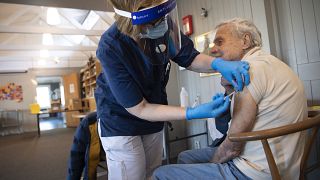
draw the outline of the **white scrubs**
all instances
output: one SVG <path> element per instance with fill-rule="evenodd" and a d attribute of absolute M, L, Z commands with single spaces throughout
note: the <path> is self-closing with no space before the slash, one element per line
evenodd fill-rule
<path fill-rule="evenodd" d="M 156 133 L 147 135 L 137 136 L 124 136 L 102 137 L 101 136 L 100 121 L 98 124 L 98 131 L 104 151 L 106 152 L 106 156 L 108 169 L 108 180 L 138 180 L 151 179 L 153 171 L 162 164 L 163 142 L 163 131 Z"/>

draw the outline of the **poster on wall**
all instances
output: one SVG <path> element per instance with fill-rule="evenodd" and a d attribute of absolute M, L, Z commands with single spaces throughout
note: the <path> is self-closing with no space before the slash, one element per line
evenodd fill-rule
<path fill-rule="evenodd" d="M 75 92 L 75 88 L 74 84 L 70 84 L 69 87 L 69 91 L 71 94 Z"/>
<path fill-rule="evenodd" d="M 21 85 L 17 85 L 14 83 L 8 83 L 7 85 L 3 86 L 0 85 L 0 101 L 8 100 L 12 100 L 18 102 L 22 102 L 23 100 L 23 92 L 22 87 Z"/>
<path fill-rule="evenodd" d="M 212 56 L 211 51 L 211 49 L 214 45 L 213 40 L 214 42 L 215 32 L 216 31 L 209 31 L 209 32 L 199 35 L 195 37 L 195 47 L 199 52 L 207 55 Z M 200 73 L 200 77 L 204 77 L 208 76 L 215 75 L 219 76 L 221 74 L 219 73 Z"/>

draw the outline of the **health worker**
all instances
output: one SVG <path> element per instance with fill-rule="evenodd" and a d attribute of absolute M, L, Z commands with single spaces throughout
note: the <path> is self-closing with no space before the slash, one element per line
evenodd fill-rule
<path fill-rule="evenodd" d="M 198 72 L 220 72 L 238 91 L 242 90 L 244 84 L 249 84 L 249 77 L 248 73 L 249 65 L 245 62 L 237 61 L 231 62 L 201 54 L 195 49 L 192 41 L 186 36 L 180 32 L 175 0 L 110 0 L 115 10 L 115 22 L 101 37 L 96 54 L 102 65 L 103 71 L 97 79 L 97 88 L 94 93 L 97 105 L 98 131 L 106 155 L 108 167 L 108 177 L 112 180 L 119 180 L 123 179 L 138 180 L 149 179 L 154 169 L 161 165 L 163 149 L 163 133 L 164 121 L 210 118 L 218 116 L 227 110 L 229 105 L 229 99 L 220 94 L 215 95 L 211 101 L 193 108 L 186 108 L 169 106 L 167 100 L 166 87 L 169 77 L 171 61 L 186 69 Z"/>

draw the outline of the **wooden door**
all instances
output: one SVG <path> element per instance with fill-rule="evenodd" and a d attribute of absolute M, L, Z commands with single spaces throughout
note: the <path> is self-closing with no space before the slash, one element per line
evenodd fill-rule
<path fill-rule="evenodd" d="M 65 107 L 69 107 L 70 101 L 72 99 L 79 99 L 80 101 L 80 89 L 79 76 L 77 72 L 76 72 L 63 76 L 64 91 L 65 97 Z M 76 119 L 72 118 L 72 114 L 77 114 L 80 112 L 74 111 L 72 112 L 66 112 L 66 119 L 67 127 L 76 127 L 79 123 L 79 119 Z"/>

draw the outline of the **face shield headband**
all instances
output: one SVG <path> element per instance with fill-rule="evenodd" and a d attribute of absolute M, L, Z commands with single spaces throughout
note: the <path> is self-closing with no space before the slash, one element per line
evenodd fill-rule
<path fill-rule="evenodd" d="M 158 19 L 164 16 L 172 11 L 176 6 L 176 1 L 174 0 L 169 0 L 159 5 L 135 12 L 129 12 L 121 10 L 114 8 L 116 14 L 132 19 L 132 24 L 135 25 L 139 25 L 148 23 Z"/>

